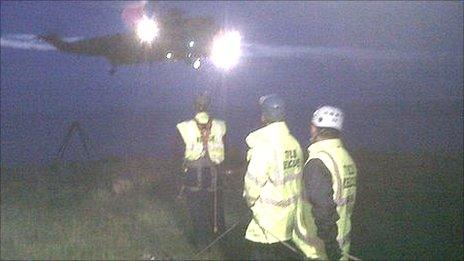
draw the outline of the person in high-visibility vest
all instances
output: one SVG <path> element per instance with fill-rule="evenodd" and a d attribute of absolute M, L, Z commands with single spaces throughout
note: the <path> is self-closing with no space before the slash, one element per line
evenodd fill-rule
<path fill-rule="evenodd" d="M 244 180 L 244 190 L 243 195 L 252 213 L 253 218 L 248 225 L 245 237 L 253 247 L 250 259 L 257 260 L 262 259 L 266 260 L 285 259 L 290 252 L 286 248 L 285 244 L 291 240 L 297 199 L 298 200 L 303 160 L 301 148 L 297 140 L 291 135 L 285 121 L 285 105 L 283 99 L 276 95 L 268 95 L 260 98 L 260 104 L 262 112 L 261 120 L 264 126 L 246 136 L 246 142 L 249 147 L 247 158 L 249 162 Z"/>
<path fill-rule="evenodd" d="M 225 155 L 225 145 L 226 125 L 224 121 L 212 118 L 207 111 L 210 104 L 210 98 L 205 92 L 197 97 L 195 101 L 195 106 L 196 114 L 193 119 L 182 122 L 176 125 L 184 144 L 185 148 L 183 155 L 182 184 L 181 190 L 185 197 L 193 227 L 193 242 L 199 251 L 203 248 L 217 235 L 224 231 L 225 226 L 222 200 L 221 181 L 221 176 L 218 170 L 218 166 L 224 161 Z"/>
<path fill-rule="evenodd" d="M 351 217 L 355 201 L 357 169 L 355 164 L 349 153 L 345 148 L 341 138 L 341 134 L 344 117 L 343 113 L 340 109 L 330 106 L 324 106 L 315 111 L 310 124 L 311 144 L 308 149 L 309 155 L 303 171 L 302 190 L 301 197 L 298 202 L 296 220 L 293 235 L 293 242 L 309 259 L 337 260 L 347 260 L 350 247 Z"/>

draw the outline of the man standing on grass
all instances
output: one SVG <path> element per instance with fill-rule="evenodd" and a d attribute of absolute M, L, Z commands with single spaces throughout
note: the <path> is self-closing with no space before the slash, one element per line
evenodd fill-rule
<path fill-rule="evenodd" d="M 311 143 L 308 149 L 309 157 L 304 167 L 301 198 L 298 200 L 296 222 L 292 240 L 309 259 L 336 260 L 347 260 L 350 247 L 351 217 L 355 201 L 357 168 L 343 144 L 341 138 L 341 133 L 343 122 L 343 113 L 340 109 L 329 106 L 323 106 L 315 112 L 310 123 Z"/>
<path fill-rule="evenodd" d="M 193 224 L 193 241 L 198 250 L 204 248 L 217 235 L 224 231 L 224 214 L 222 201 L 221 178 L 218 172 L 218 165 L 224 161 L 225 155 L 225 144 L 226 126 L 225 122 L 211 117 L 208 112 L 210 101 L 209 97 L 205 92 L 196 98 L 195 103 L 195 108 L 196 114 L 193 119 L 182 122 L 176 125 L 185 146 L 183 161 L 183 170 L 181 174 L 183 182 L 182 187 L 184 191 L 191 220 Z"/>
<path fill-rule="evenodd" d="M 244 181 L 244 197 L 253 214 L 253 218 L 248 225 L 245 237 L 253 246 L 251 260 L 268 260 L 285 259 L 289 257 L 288 243 L 292 236 L 293 225 L 296 208 L 296 204 L 299 194 L 302 166 L 302 153 L 300 145 L 290 133 L 285 122 L 285 105 L 283 99 L 276 95 L 268 95 L 260 98 L 262 114 L 261 119 L 263 127 L 249 134 L 246 140 L 249 149 L 247 157 L 249 162 Z"/>

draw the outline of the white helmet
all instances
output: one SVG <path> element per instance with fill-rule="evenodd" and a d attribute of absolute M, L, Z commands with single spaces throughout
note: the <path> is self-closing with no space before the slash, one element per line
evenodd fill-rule
<path fill-rule="evenodd" d="M 324 128 L 332 128 L 340 131 L 342 130 L 344 115 L 343 117 L 343 112 L 338 108 L 330 106 L 322 106 L 314 112 L 313 117 L 311 122 L 314 126 Z"/>

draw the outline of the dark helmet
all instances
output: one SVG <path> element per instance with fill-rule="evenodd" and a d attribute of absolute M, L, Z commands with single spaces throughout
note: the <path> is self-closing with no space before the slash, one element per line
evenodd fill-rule
<path fill-rule="evenodd" d="M 210 105 L 210 98 L 207 92 L 204 92 L 202 93 L 196 97 L 195 102 L 195 108 L 198 112 L 203 111 L 207 111 Z"/>
<path fill-rule="evenodd" d="M 271 94 L 269 95 L 263 96 L 259 99 L 259 103 L 261 107 L 262 113 L 262 115 L 266 121 L 270 122 L 283 121 L 285 117 L 285 103 L 283 99 L 279 96 L 275 94 Z"/>

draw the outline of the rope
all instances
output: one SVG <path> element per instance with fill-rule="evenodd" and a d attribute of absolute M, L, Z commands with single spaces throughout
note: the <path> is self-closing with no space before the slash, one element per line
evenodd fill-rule
<path fill-rule="evenodd" d="M 208 249 L 221 239 L 227 234 L 235 228 L 242 220 L 239 220 L 232 225 L 232 226 L 219 236 L 214 239 L 213 241 L 200 251 L 195 254 L 194 256 L 198 256 L 205 252 Z"/>
<path fill-rule="evenodd" d="M 363 261 L 361 259 L 357 257 L 347 253 L 346 256 L 350 259 L 356 261 Z"/>
<path fill-rule="evenodd" d="M 275 238 L 275 239 L 279 240 L 278 243 L 280 243 L 297 255 L 300 256 L 304 256 L 302 257 L 306 258 L 302 253 L 297 250 L 289 244 L 288 243 L 284 241 L 280 241 L 280 239 L 267 230 L 262 227 L 257 220 L 253 214 L 253 220 L 255 221 L 258 226 L 262 231 L 266 238 L 267 238 L 266 234 L 268 234 Z"/>

